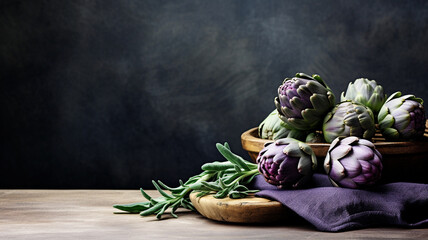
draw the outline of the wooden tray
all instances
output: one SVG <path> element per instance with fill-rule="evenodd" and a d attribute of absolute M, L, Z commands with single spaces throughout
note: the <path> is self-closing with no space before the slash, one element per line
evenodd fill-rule
<path fill-rule="evenodd" d="M 383 157 L 383 165 L 382 182 L 393 182 L 402 181 L 428 183 L 428 175 L 426 172 L 428 168 L 428 120 L 427 123 L 423 139 L 419 141 L 405 142 L 387 142 L 378 131 L 372 140 L 374 144 Z M 248 152 L 253 162 L 255 162 L 258 155 L 259 151 L 263 149 L 265 143 L 272 142 L 271 140 L 262 139 L 258 137 L 258 128 L 256 127 L 243 132 L 241 136 L 241 142 L 243 149 Z M 330 145 L 327 143 L 307 143 L 310 145 L 318 159 L 318 172 L 323 172 L 323 162 Z"/>
<path fill-rule="evenodd" d="M 256 197 L 252 195 L 242 199 L 229 199 L 231 198 L 217 199 L 212 196 L 214 195 L 208 195 L 201 197 L 196 197 L 197 193 L 190 193 L 190 200 L 198 212 L 202 215 L 210 219 L 218 221 L 237 223 L 264 223 L 273 222 L 295 218 L 295 213 L 278 202 L 264 198 Z"/>

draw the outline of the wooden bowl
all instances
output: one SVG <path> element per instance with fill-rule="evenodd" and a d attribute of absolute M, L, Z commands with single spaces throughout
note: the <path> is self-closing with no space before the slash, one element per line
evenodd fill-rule
<path fill-rule="evenodd" d="M 427 123 L 423 139 L 419 141 L 405 142 L 387 142 L 378 131 L 372 140 L 374 144 L 383 157 L 383 164 L 384 168 L 382 174 L 382 182 L 391 182 L 404 181 L 411 182 L 428 183 L 428 120 Z M 256 127 L 243 132 L 241 136 L 241 142 L 243 149 L 248 152 L 253 162 L 255 162 L 259 152 L 263 149 L 264 145 L 272 140 L 261 139 L 258 135 L 258 128 Z M 318 172 L 323 172 L 323 162 L 330 145 L 327 143 L 307 143 L 313 150 L 318 160 Z"/>

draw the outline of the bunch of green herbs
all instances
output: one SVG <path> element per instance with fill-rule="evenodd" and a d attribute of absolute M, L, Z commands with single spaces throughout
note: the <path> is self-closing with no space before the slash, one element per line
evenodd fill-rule
<path fill-rule="evenodd" d="M 223 198 L 228 197 L 234 199 L 243 198 L 259 190 L 250 190 L 247 186 L 258 173 L 257 164 L 252 163 L 231 152 L 230 148 L 227 142 L 223 145 L 217 142 L 216 146 L 219 151 L 227 161 L 220 162 L 216 161 L 202 165 L 203 172 L 190 178 L 185 182 L 179 181 L 179 186 L 174 188 L 168 186 L 160 181 L 152 181 L 153 185 L 162 196 L 157 198 L 150 197 L 142 188 L 140 193 L 149 201 L 129 204 L 117 204 L 112 207 L 131 213 L 138 213 L 142 216 L 156 215 L 159 220 L 167 209 L 171 209 L 170 213 L 173 217 L 177 217 L 176 210 L 181 207 L 195 211 L 195 209 L 189 198 L 189 194 L 193 191 L 198 192 L 196 197 L 201 197 L 213 193 L 215 198 Z"/>

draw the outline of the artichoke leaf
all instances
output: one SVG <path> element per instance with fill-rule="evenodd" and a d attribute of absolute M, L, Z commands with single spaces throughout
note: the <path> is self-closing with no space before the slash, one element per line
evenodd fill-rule
<path fill-rule="evenodd" d="M 368 147 L 372 149 L 375 149 L 375 145 L 370 141 L 365 139 L 359 139 L 358 142 L 359 145 L 363 145 Z"/>
<path fill-rule="evenodd" d="M 398 91 L 390 95 L 386 101 L 387 102 L 391 101 L 393 99 L 401 97 L 401 95 L 402 95 L 400 91 Z"/>
<path fill-rule="evenodd" d="M 296 73 L 295 76 L 299 78 L 303 78 L 306 79 L 311 80 L 314 78 L 309 75 L 304 73 Z"/>
<path fill-rule="evenodd" d="M 302 96 L 302 98 L 309 98 L 313 94 L 308 88 L 306 85 L 301 85 L 297 88 L 297 92 L 299 96 Z"/>
<path fill-rule="evenodd" d="M 310 98 L 310 100 L 313 106 L 313 108 L 318 110 L 319 111 L 324 111 L 324 112 L 330 109 L 330 104 L 328 99 L 326 96 L 326 95 L 317 94 L 313 94 Z"/>
<path fill-rule="evenodd" d="M 330 104 L 330 106 L 334 106 L 335 104 L 335 94 L 334 96 L 333 92 L 329 91 L 328 93 L 327 91 L 327 96 L 329 100 Z"/>
<path fill-rule="evenodd" d="M 302 142 L 298 142 L 298 145 L 301 150 L 308 155 L 310 155 L 314 154 L 312 148 L 308 145 Z"/>
<path fill-rule="evenodd" d="M 335 178 L 340 180 L 344 178 L 346 175 L 345 170 L 342 164 L 338 161 L 333 161 L 332 164 L 331 169 L 329 174 L 331 177 L 331 175 L 335 176 Z"/>
<path fill-rule="evenodd" d="M 383 130 L 382 134 L 386 139 L 390 140 L 394 140 L 399 139 L 400 134 L 399 133 L 396 129 L 392 128 L 387 128 Z"/>
<path fill-rule="evenodd" d="M 358 144 L 360 139 L 358 137 L 354 136 L 350 136 L 350 137 L 345 138 L 341 140 L 342 144 L 347 145 L 353 145 Z"/>
<path fill-rule="evenodd" d="M 393 126 L 395 122 L 394 117 L 391 115 L 389 114 L 385 116 L 379 123 L 379 128 L 381 129 L 385 129 L 389 128 Z"/>
<path fill-rule="evenodd" d="M 310 81 L 306 83 L 307 88 L 314 94 L 319 94 L 326 95 L 328 91 L 323 85 L 316 81 Z"/>
<path fill-rule="evenodd" d="M 295 141 L 294 139 L 290 138 L 281 138 L 283 139 L 279 139 L 275 141 L 276 146 L 277 145 L 281 145 L 290 144 L 290 143 Z"/>
<path fill-rule="evenodd" d="M 368 114 L 361 114 L 357 116 L 359 121 L 360 125 L 365 129 L 373 128 L 374 130 L 374 120 L 373 116 L 367 113 Z"/>
<path fill-rule="evenodd" d="M 394 121 L 395 119 L 394 127 L 398 130 L 403 130 L 410 124 L 411 118 L 409 112 L 403 109 L 397 109 L 394 113 L 395 116 Z"/>
<path fill-rule="evenodd" d="M 312 163 L 311 158 L 307 155 L 302 155 L 299 160 L 297 168 L 298 168 L 299 173 L 305 175 L 309 175 L 312 171 Z"/>
<path fill-rule="evenodd" d="M 366 130 L 363 134 L 363 138 L 366 139 L 371 139 L 375 134 L 375 128 L 370 128 Z"/>
<path fill-rule="evenodd" d="M 357 116 L 358 116 L 356 112 L 352 111 L 353 112 L 348 112 L 344 117 L 343 121 L 345 125 L 350 126 L 358 126 L 359 124 L 359 120 Z"/>
<path fill-rule="evenodd" d="M 296 96 L 294 96 L 290 101 L 290 103 L 294 110 L 295 109 L 304 109 L 306 106 L 305 102 L 300 98 Z"/>
<path fill-rule="evenodd" d="M 336 137 L 338 138 L 336 138 L 331 142 L 330 147 L 328 151 L 329 152 L 331 152 L 332 149 L 335 148 L 340 141 L 340 138 Z"/>
<path fill-rule="evenodd" d="M 343 91 L 341 94 L 340 101 L 342 102 L 348 100 L 350 100 L 345 97 L 345 93 Z"/>
<path fill-rule="evenodd" d="M 284 146 L 283 152 L 287 155 L 293 157 L 300 157 L 302 155 L 301 151 L 297 142 L 290 142 L 285 148 Z"/>
<path fill-rule="evenodd" d="M 387 98 L 386 97 L 386 95 L 382 95 L 377 93 L 374 93 L 370 98 L 367 103 L 368 106 L 375 112 L 379 112 L 379 111 L 384 103 L 383 99 Z"/>
<path fill-rule="evenodd" d="M 288 118 L 287 120 L 289 124 L 293 126 L 295 129 L 300 130 L 307 130 L 311 128 L 312 127 L 311 124 L 307 123 L 304 119 L 292 118 Z M 302 113 L 306 111 L 305 109 Z"/>
<path fill-rule="evenodd" d="M 295 115 L 295 111 L 292 110 L 292 109 L 285 107 L 281 107 L 281 110 L 284 116 L 288 118 L 289 118 Z"/>
<path fill-rule="evenodd" d="M 338 160 L 339 160 L 345 157 L 352 151 L 352 147 L 349 145 L 341 144 L 334 148 L 330 153 L 332 158 Z"/>
<path fill-rule="evenodd" d="M 331 169 L 330 156 L 330 155 L 328 152 L 327 154 L 324 161 L 324 169 L 327 174 L 329 174 Z"/>
<path fill-rule="evenodd" d="M 383 120 L 388 114 L 390 114 L 389 108 L 384 105 L 385 106 L 382 106 L 378 114 L 378 122 L 384 121 Z"/>
<path fill-rule="evenodd" d="M 297 140 L 302 141 L 306 138 L 306 132 L 301 130 L 290 130 L 287 136 L 289 138 L 293 138 Z"/>
<path fill-rule="evenodd" d="M 415 97 L 414 95 L 406 95 L 402 97 L 404 100 L 412 100 L 417 102 L 421 104 L 423 104 L 423 99 Z"/>
<path fill-rule="evenodd" d="M 317 167 L 318 163 L 318 161 L 315 154 L 311 154 L 312 167 L 312 171 L 313 170 L 315 171 Z"/>
<path fill-rule="evenodd" d="M 280 130 L 275 132 L 272 136 L 272 138 L 267 138 L 271 140 L 275 140 L 285 137 L 287 137 L 291 131 L 285 128 L 281 129 Z"/>
<path fill-rule="evenodd" d="M 313 73 L 312 78 L 317 81 L 321 84 L 328 89 L 329 89 L 329 88 L 325 82 L 320 76 L 321 75 L 315 74 L 314 75 Z"/>

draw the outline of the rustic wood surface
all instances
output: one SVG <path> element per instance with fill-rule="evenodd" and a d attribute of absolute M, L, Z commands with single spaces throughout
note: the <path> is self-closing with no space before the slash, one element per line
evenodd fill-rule
<path fill-rule="evenodd" d="M 167 215 L 160 221 L 153 217 L 141 217 L 137 214 L 113 214 L 120 211 L 113 209 L 112 204 L 137 202 L 144 201 L 138 190 L 0 190 L 0 239 L 131 239 L 300 239 L 428 239 L 428 229 L 373 228 L 339 233 L 328 233 L 316 231 L 312 226 L 304 222 L 282 222 L 275 224 L 264 225 L 256 224 L 228 224 L 210 220 L 194 212 L 179 212 L 179 218 L 175 219 Z M 147 191 L 152 195 L 159 196 L 155 191 Z"/>

